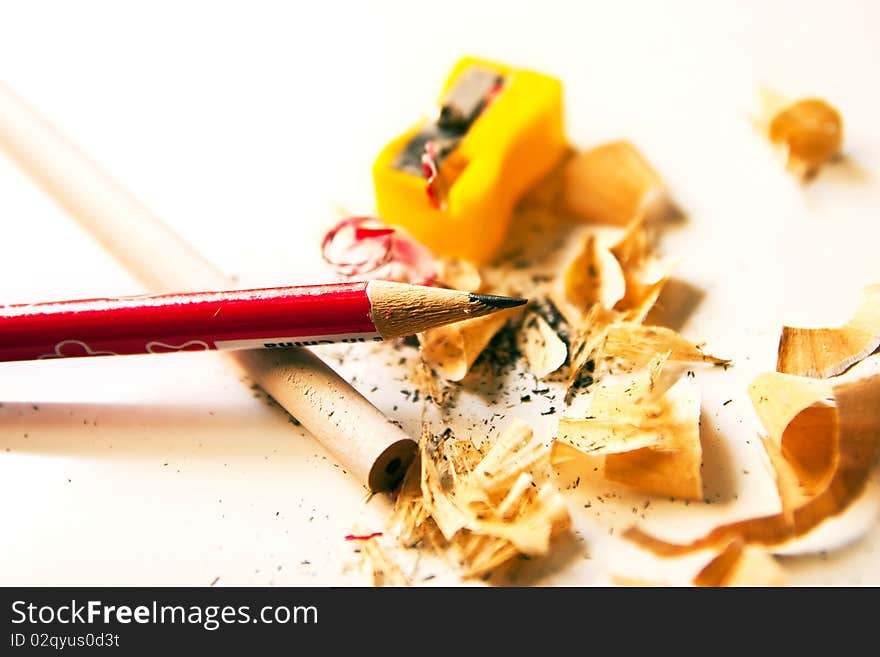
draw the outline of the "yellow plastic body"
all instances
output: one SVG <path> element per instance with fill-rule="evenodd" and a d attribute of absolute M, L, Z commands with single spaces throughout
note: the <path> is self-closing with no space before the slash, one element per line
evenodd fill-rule
<path fill-rule="evenodd" d="M 445 84 L 441 98 L 455 85 L 457 77 L 470 66 L 475 65 L 496 71 L 505 77 L 503 89 L 474 121 L 454 151 L 443 160 L 440 171 L 447 195 L 443 208 L 436 208 L 426 194 L 426 178 L 395 169 L 393 165 L 400 152 L 425 124 L 425 119 L 387 145 L 374 162 L 373 173 L 378 214 L 387 224 L 401 226 L 436 255 L 463 258 L 478 264 L 489 261 L 496 254 L 504 239 L 514 207 L 523 194 L 553 168 L 566 151 L 562 107 L 562 85 L 557 79 L 531 71 L 521 70 L 468 56 L 458 62 Z"/>

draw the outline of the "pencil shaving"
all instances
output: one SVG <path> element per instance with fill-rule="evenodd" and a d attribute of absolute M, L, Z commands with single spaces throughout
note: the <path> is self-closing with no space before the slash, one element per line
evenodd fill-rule
<path fill-rule="evenodd" d="M 541 380 L 569 365 L 562 376 L 568 383 L 570 395 L 582 379 L 582 368 L 602 355 L 608 329 L 614 324 L 642 322 L 655 303 L 668 277 L 670 265 L 654 255 L 643 215 L 631 217 L 619 228 L 564 227 L 544 216 L 559 211 L 553 207 L 562 174 L 555 172 L 538 187 L 551 192 L 533 194 L 516 212 L 515 223 L 523 221 L 522 234 L 557 232 L 571 235 L 567 241 L 558 240 L 554 249 L 543 250 L 536 245 L 537 240 L 516 247 L 511 254 L 479 269 L 464 260 L 445 260 L 438 266 L 444 283 L 466 290 L 478 286 L 480 291 L 529 297 L 532 311 L 516 328 L 518 347 L 525 357 L 530 372 Z M 422 358 L 439 376 L 448 381 L 462 381 L 479 354 L 502 326 L 494 320 L 479 323 L 451 325 L 439 330 L 425 332 L 420 338 Z M 682 344 L 674 356 L 685 358 Z M 552 324 L 545 312 L 552 307 Z"/>
<path fill-rule="evenodd" d="M 796 100 L 779 93 L 764 84 L 757 89 L 758 107 L 757 114 L 751 118 L 755 128 L 777 147 L 785 160 L 787 170 L 806 181 L 815 176 L 826 164 L 840 157 L 843 139 L 843 120 L 838 110 L 822 98 L 807 98 Z"/>
<path fill-rule="evenodd" d="M 418 335 L 421 348 L 421 357 L 427 365 L 448 381 L 460 381 L 465 377 L 476 359 L 489 343 L 491 339 L 509 320 L 523 312 L 521 308 L 514 308 L 489 315 L 451 324 L 422 332 Z"/>
<path fill-rule="evenodd" d="M 522 326 L 517 335 L 519 348 L 525 357 L 530 371 L 540 380 L 559 369 L 566 361 L 568 354 L 567 346 L 559 336 L 542 316 L 533 311 L 529 311 L 524 318 Z"/>
<path fill-rule="evenodd" d="M 613 382 L 603 381 L 594 389 L 587 418 L 562 417 L 559 422 L 557 439 L 566 443 L 587 454 L 602 455 L 623 452 L 650 446 L 662 448 L 668 443 L 663 430 L 653 430 L 642 422 L 649 416 L 659 417 L 662 413 L 658 412 L 661 396 L 657 390 L 657 379 L 665 358 L 660 356 L 648 367 L 625 379 Z"/>
<path fill-rule="evenodd" d="M 628 322 L 619 322 L 608 327 L 603 350 L 605 356 L 627 364 L 635 368 L 645 366 L 657 353 L 666 353 L 668 362 L 701 362 L 715 365 L 729 363 L 729 359 L 723 359 L 703 352 L 695 345 L 671 329 L 659 326 L 649 326 Z"/>
<path fill-rule="evenodd" d="M 762 440 L 775 473 L 775 477 L 784 515 L 793 522 L 793 510 L 808 501 L 827 486 L 836 468 L 838 455 L 834 447 L 834 441 L 818 439 L 833 436 L 836 410 L 833 406 L 832 386 L 829 382 L 776 373 L 765 373 L 756 378 L 748 392 L 757 413 L 768 435 Z"/>
<path fill-rule="evenodd" d="M 624 276 L 624 294 L 615 305 L 615 309 L 623 313 L 622 319 L 626 321 L 641 322 L 655 303 L 667 280 L 673 264 L 663 260 L 654 255 L 643 217 L 637 217 L 629 223 L 620 239 L 609 248 L 619 263 Z"/>
<path fill-rule="evenodd" d="M 561 418 L 556 439 L 590 456 L 604 456 L 604 477 L 650 494 L 668 495 L 685 499 L 702 499 L 702 483 L 700 467 L 702 453 L 699 434 L 700 396 L 695 382 L 687 377 L 663 380 L 662 369 L 668 356 L 661 355 L 652 359 L 645 368 L 622 380 L 610 382 L 606 379 L 594 391 L 586 418 Z M 554 464 L 570 457 L 563 452 L 558 459 L 554 450 Z"/>
<path fill-rule="evenodd" d="M 589 311 L 582 325 L 575 328 L 571 337 L 571 343 L 569 355 L 569 369 L 567 381 L 569 388 L 577 381 L 583 369 L 589 362 L 593 361 L 598 351 L 603 345 L 610 327 L 619 317 L 618 313 L 604 309 L 600 304 L 594 304 Z"/>
<path fill-rule="evenodd" d="M 322 258 L 341 278 L 377 279 L 420 284 L 430 284 L 436 279 L 436 268 L 432 254 L 401 228 L 389 226 L 377 218 L 362 216 L 344 217 L 326 232 L 321 245 Z"/>
<path fill-rule="evenodd" d="M 428 508 L 423 502 L 421 489 L 423 473 L 421 449 L 407 471 L 395 499 L 392 513 L 389 519 L 389 529 L 405 547 L 415 547 L 424 544 L 440 553 L 444 540 Z"/>
<path fill-rule="evenodd" d="M 530 428 L 521 420 L 514 420 L 486 452 L 479 450 L 469 441 L 437 438 L 425 432 L 420 442 L 420 485 L 416 487 L 415 468 L 409 472 L 395 504 L 392 525 L 405 543 L 426 542 L 454 558 L 459 564 L 465 577 L 482 577 L 519 554 L 542 556 L 549 551 L 551 537 L 568 528 L 569 518 L 563 498 L 547 480 L 549 461 L 549 449 L 535 438 Z"/>
<path fill-rule="evenodd" d="M 608 349 L 607 339 L 612 328 L 640 324 L 654 305 L 668 278 L 669 265 L 653 255 L 651 244 L 642 218 L 638 217 L 629 222 L 617 240 L 607 247 L 594 236 L 586 238 L 583 248 L 569 263 L 550 296 L 570 325 L 568 386 L 572 386 L 579 378 L 583 367 L 590 361 L 598 364 L 603 357 L 615 358 L 615 351 Z M 679 340 L 673 347 L 677 357 L 684 357 L 684 347 Z M 648 358 L 664 350 L 661 346 L 652 352 L 646 347 L 644 355 Z M 671 334 L 662 331 L 659 342 L 672 340 Z M 612 347 L 620 348 L 622 335 L 618 333 Z M 621 332 L 629 329 L 617 328 Z"/>
<path fill-rule="evenodd" d="M 844 327 L 811 329 L 783 327 L 778 350 L 777 371 L 802 376 L 822 378 L 836 376 L 875 351 L 880 345 L 880 284 L 866 287 L 863 291 L 863 298 L 853 318 Z"/>
<path fill-rule="evenodd" d="M 583 221 L 624 225 L 636 217 L 661 213 L 667 201 L 665 186 L 661 178 L 634 146 L 627 141 L 617 141 L 576 153 L 568 160 L 564 170 L 563 202 L 565 209 Z"/>
<path fill-rule="evenodd" d="M 762 549 L 744 545 L 739 541 L 734 541 L 703 568 L 693 580 L 694 586 L 705 587 L 779 587 L 787 585 L 787 579 L 783 569 L 772 555 Z"/>
<path fill-rule="evenodd" d="M 599 242 L 596 234 L 589 234 L 584 238 L 582 247 L 569 263 L 560 277 L 552 296 L 554 302 L 570 324 L 577 325 L 583 323 L 591 307 L 596 303 L 609 310 L 625 295 L 626 283 L 620 264 L 610 250 Z"/>
<path fill-rule="evenodd" d="M 783 147 L 787 162 L 787 169 L 805 179 L 814 176 L 822 166 L 839 155 L 843 138 L 843 121 L 838 111 L 824 100 L 816 98 L 808 98 L 796 102 L 786 107 L 773 116 L 770 122 L 767 135 L 770 141 Z"/>

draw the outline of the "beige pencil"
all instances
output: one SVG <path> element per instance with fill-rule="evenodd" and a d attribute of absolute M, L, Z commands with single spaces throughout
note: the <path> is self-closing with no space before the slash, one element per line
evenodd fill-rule
<path fill-rule="evenodd" d="M 163 223 L 152 212 L 104 172 L 11 91 L 0 82 L 0 144 L 18 164 L 152 292 L 219 289 L 233 286 L 231 280 Z M 320 359 L 304 347 L 279 350 L 248 350 L 227 353 L 242 367 L 246 374 L 288 411 L 352 473 L 372 491 L 388 491 L 400 480 L 415 452 L 416 442 Z"/>

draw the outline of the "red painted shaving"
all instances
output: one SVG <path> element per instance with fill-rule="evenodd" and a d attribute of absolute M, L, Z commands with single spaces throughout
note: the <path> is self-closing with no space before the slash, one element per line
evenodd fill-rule
<path fill-rule="evenodd" d="M 387 235 L 391 235 L 395 232 L 393 228 L 373 228 L 355 227 L 354 236 L 356 240 L 367 239 L 369 238 L 382 237 Z"/>
<path fill-rule="evenodd" d="M 484 106 L 482 112 L 495 100 L 502 90 L 504 85 L 503 78 L 499 78 L 495 83 L 486 96 Z"/>
<path fill-rule="evenodd" d="M 430 252 L 401 229 L 388 226 L 377 218 L 360 216 L 345 218 L 332 227 L 323 238 L 321 248 L 323 259 L 343 278 L 377 279 L 427 285 L 433 284 L 436 280 L 434 259 Z"/>
<path fill-rule="evenodd" d="M 436 144 L 432 139 L 425 142 L 425 149 L 422 155 L 421 160 L 424 176 L 427 182 L 426 191 L 428 198 L 435 209 L 441 209 L 441 202 L 435 184 L 438 175 L 437 158 L 437 149 Z"/>
<path fill-rule="evenodd" d="M 392 253 L 392 243 L 394 230 L 369 217 L 349 217 L 336 224 L 324 237 L 321 244 L 322 256 L 340 274 L 347 277 L 375 271 L 390 261 Z M 368 223 L 380 224 L 376 226 L 363 225 Z"/>
<path fill-rule="evenodd" d="M 365 541 L 383 535 L 383 532 L 375 532 L 365 535 L 348 534 L 344 537 L 346 541 Z"/>

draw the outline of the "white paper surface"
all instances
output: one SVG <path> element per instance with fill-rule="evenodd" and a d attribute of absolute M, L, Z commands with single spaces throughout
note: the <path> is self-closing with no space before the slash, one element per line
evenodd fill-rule
<path fill-rule="evenodd" d="M 521 567 L 517 584 L 606 585 L 615 574 L 685 584 L 706 555 L 668 563 L 648 557 L 617 537 L 634 520 L 676 539 L 696 535 L 719 522 L 777 509 L 774 487 L 764 464 L 746 386 L 757 373 L 774 368 L 780 325 L 836 325 L 847 321 L 864 285 L 880 281 L 877 253 L 880 234 L 880 93 L 875 85 L 880 9 L 874 2 L 801 2 L 765 3 L 444 2 L 442 12 L 408 3 L 353 3 L 347 8 L 281 3 L 151 3 L 138 8 L 110 2 L 5 4 L 0 14 L 0 77 L 224 271 L 248 287 L 322 282 L 319 237 L 340 212 L 372 213 L 371 162 L 385 143 L 424 115 L 457 57 L 470 53 L 555 75 L 565 83 L 567 135 L 578 148 L 621 137 L 635 142 L 665 178 L 690 221 L 666 235 L 664 252 L 681 260 L 675 276 L 705 293 L 681 332 L 735 362 L 730 370 L 697 371 L 703 395 L 704 477 L 709 504 L 670 503 L 614 489 L 615 499 L 581 487 L 567 492 L 575 529 L 550 560 Z M 196 354 L 0 364 L 0 584 L 11 585 L 358 585 L 368 582 L 354 567 L 353 546 L 342 539 L 357 524 L 382 532 L 389 501 L 372 498 L 319 445 L 245 384 L 218 354 Z M 0 214 L 3 218 L 0 303 L 136 294 L 144 291 L 5 157 L 0 157 Z M 808 187 L 799 184 L 749 122 L 761 82 L 794 97 L 818 95 L 838 106 L 845 120 L 845 149 L 854 167 L 830 168 Z M 838 551 L 784 560 L 794 584 L 880 584 L 880 526 L 875 505 L 865 503 L 849 519 L 870 528 L 865 538 Z M 403 394 L 396 355 L 368 345 L 326 352 L 363 393 L 416 436 L 421 406 Z M 478 395 L 464 396 L 465 425 L 479 429 L 492 413 L 518 413 L 549 437 L 559 416 L 541 415 L 552 402 L 518 403 L 521 391 L 514 389 L 492 409 Z M 406 571 L 429 584 L 458 584 L 454 570 L 405 554 Z"/>

